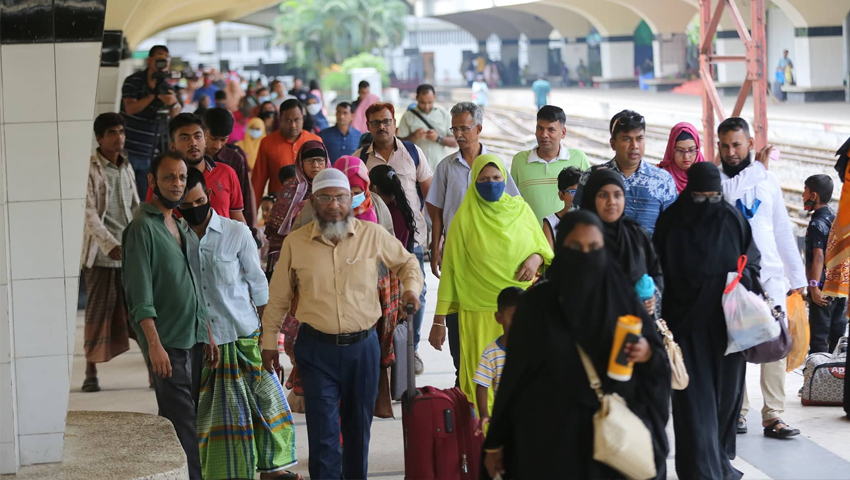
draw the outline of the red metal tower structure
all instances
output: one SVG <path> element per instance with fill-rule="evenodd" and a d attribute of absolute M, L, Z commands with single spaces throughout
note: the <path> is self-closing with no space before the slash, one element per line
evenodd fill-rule
<path fill-rule="evenodd" d="M 746 77 L 740 91 L 731 116 L 739 116 L 750 92 L 753 94 L 754 120 L 751 125 L 757 151 L 767 145 L 767 124 L 766 103 L 767 97 L 765 14 L 765 0 L 751 0 L 751 34 L 734 0 L 718 0 L 712 13 L 712 0 L 699 0 L 700 10 L 700 75 L 703 85 L 702 101 L 703 107 L 704 147 L 707 158 L 717 161 L 715 142 L 715 113 L 720 122 L 727 117 L 714 83 L 713 64 L 721 62 L 746 62 Z M 745 56 L 726 56 L 716 55 L 714 51 L 713 40 L 723 12 L 727 8 L 745 48 Z"/>

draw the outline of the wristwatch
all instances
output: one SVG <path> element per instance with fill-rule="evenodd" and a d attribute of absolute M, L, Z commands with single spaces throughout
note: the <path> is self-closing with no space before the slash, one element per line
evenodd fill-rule
<path fill-rule="evenodd" d="M 823 286 L 823 283 L 816 280 L 810 280 L 808 286 L 811 287 L 815 287 L 819 288 Z"/>
<path fill-rule="evenodd" d="M 438 135 L 438 139 L 436 141 L 437 143 L 441 143 L 443 138 L 443 137 Z"/>

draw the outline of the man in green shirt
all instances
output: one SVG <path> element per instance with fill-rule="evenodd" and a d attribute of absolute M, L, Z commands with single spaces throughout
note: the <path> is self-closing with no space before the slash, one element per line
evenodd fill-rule
<path fill-rule="evenodd" d="M 539 145 L 531 150 L 517 153 L 512 160 L 511 175 L 519 189 L 521 195 L 531 207 L 541 225 L 544 218 L 562 209 L 563 202 L 558 195 L 558 175 L 564 168 L 575 167 L 584 172 L 591 166 L 583 150 L 566 148 L 561 142 L 566 136 L 566 114 L 561 108 L 547 104 L 537 112 L 536 137 Z"/>
<path fill-rule="evenodd" d="M 152 369 L 159 414 L 172 422 L 187 458 L 190 479 L 202 478 L 196 429 L 196 411 L 200 388 L 200 377 L 205 352 L 210 366 L 218 364 L 218 352 L 205 318 L 206 313 L 186 256 L 186 233 L 179 225 L 172 212 L 184 199 L 187 176 L 187 162 L 181 153 L 172 151 L 160 154 L 152 160 L 148 181 L 154 193 L 149 203 L 143 203 L 122 235 L 123 256 L 122 265 L 124 286 L 130 321 L 137 334 L 143 354 L 148 359 Z"/>

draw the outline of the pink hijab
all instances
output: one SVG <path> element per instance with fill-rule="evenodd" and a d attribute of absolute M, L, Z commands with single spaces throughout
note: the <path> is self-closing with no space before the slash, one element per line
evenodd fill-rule
<path fill-rule="evenodd" d="M 352 212 L 357 219 L 374 223 L 377 223 L 377 216 L 372 201 L 370 189 L 370 181 L 367 168 L 360 158 L 347 155 L 339 158 L 332 167 L 343 172 L 349 180 L 351 187 L 358 187 L 362 189 L 366 197 L 363 203 L 357 207 L 352 209 Z"/>
<path fill-rule="evenodd" d="M 695 127 L 689 123 L 685 122 L 681 122 L 673 127 L 670 134 L 665 154 L 663 159 L 658 166 L 671 174 L 677 186 L 678 193 L 680 193 L 687 187 L 687 171 L 680 168 L 675 161 L 675 146 L 677 142 L 677 138 L 683 133 L 688 133 L 696 143 L 697 155 L 691 166 L 696 163 L 706 161 L 701 151 L 701 143 L 699 134 Z"/>
<path fill-rule="evenodd" d="M 380 100 L 378 96 L 374 94 L 368 94 L 359 102 L 356 109 L 353 113 L 353 118 L 352 125 L 354 128 L 362 133 L 368 133 L 368 128 L 366 114 L 366 110 L 374 104 L 379 102 Z"/>

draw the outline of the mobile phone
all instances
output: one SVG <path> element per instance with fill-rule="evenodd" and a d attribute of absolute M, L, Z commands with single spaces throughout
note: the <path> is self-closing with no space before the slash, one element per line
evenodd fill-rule
<path fill-rule="evenodd" d="M 771 151 L 770 155 L 769 156 L 770 160 L 774 161 L 778 161 L 780 158 L 780 153 L 781 153 L 779 149 L 774 147 Z"/>

